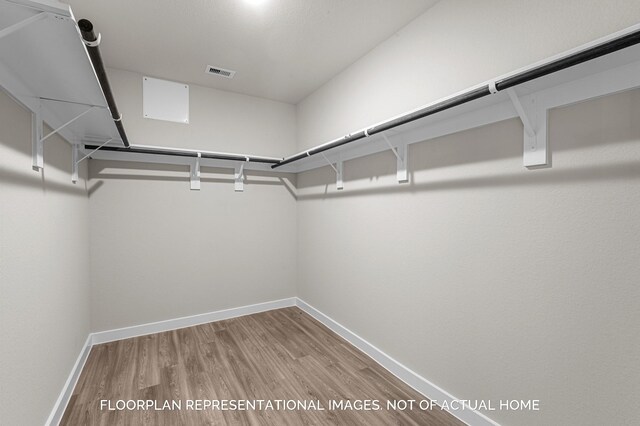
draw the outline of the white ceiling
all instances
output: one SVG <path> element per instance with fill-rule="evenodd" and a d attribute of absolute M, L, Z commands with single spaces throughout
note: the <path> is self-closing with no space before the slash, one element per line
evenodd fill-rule
<path fill-rule="evenodd" d="M 133 71 L 156 77 L 217 88 L 292 103 L 298 102 L 433 5 L 438 0 L 260 0 L 229 0 L 69 0 L 76 19 L 88 18 L 102 35 L 101 49 L 106 66 Z M 205 74 L 205 68 L 208 64 L 238 71 L 233 80 Z"/>

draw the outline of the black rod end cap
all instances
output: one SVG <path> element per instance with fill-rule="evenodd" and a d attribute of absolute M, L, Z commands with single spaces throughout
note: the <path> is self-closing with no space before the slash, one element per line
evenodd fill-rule
<path fill-rule="evenodd" d="M 93 25 L 90 20 L 84 19 L 80 19 L 78 22 L 78 26 L 82 32 L 88 33 L 92 31 L 93 31 Z"/>

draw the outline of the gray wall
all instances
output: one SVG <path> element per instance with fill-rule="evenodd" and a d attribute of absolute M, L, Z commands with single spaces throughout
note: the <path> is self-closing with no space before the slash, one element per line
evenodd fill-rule
<path fill-rule="evenodd" d="M 409 153 L 410 184 L 400 185 L 395 181 L 395 158 L 388 152 L 344 163 L 345 191 L 335 191 L 335 173 L 327 167 L 298 175 L 299 296 L 454 396 L 469 399 L 541 399 L 540 413 L 490 412 L 485 414 L 505 425 L 570 424 L 633 424 L 640 412 L 634 401 L 640 380 L 639 238 L 640 184 L 640 92 L 635 91 L 552 111 L 550 119 L 550 141 L 553 153 L 553 169 L 530 171 L 522 168 L 522 125 L 516 119 L 410 146 Z M 443 1 L 297 105 L 299 151 L 518 67 L 640 21 L 640 3 L 628 1 L 598 2 Z"/>
<path fill-rule="evenodd" d="M 131 143 L 241 153 L 279 157 L 283 157 L 295 150 L 296 124 L 295 106 L 289 104 L 190 84 L 189 96 L 190 110 L 189 124 L 176 123 L 143 118 L 142 91 L 142 74 L 115 69 L 108 69 L 109 76 Z"/>
<path fill-rule="evenodd" d="M 542 412 L 534 414 L 491 412 L 485 414 L 504 425 L 572 425 L 631 424 L 640 417 L 638 405 L 634 403 L 640 380 L 640 318 L 638 277 L 640 273 L 640 125 L 640 90 L 555 111 L 550 115 L 554 168 L 530 172 L 522 167 L 522 125 L 515 119 L 409 147 L 411 184 L 399 185 L 395 180 L 395 159 L 389 152 L 345 163 L 345 191 L 336 192 L 332 170 L 320 169 L 299 175 L 299 296 L 435 384 L 461 399 L 541 399 Z"/>
<path fill-rule="evenodd" d="M 236 307 L 294 296 L 296 283 L 296 203 L 293 191 L 296 177 L 286 174 L 269 176 L 253 171 L 246 171 L 245 193 L 234 193 L 232 169 L 202 169 L 202 190 L 190 192 L 188 167 L 91 161 L 90 172 L 92 319 L 92 331 L 100 331 Z M 132 143 L 272 155 L 295 150 L 295 109 L 291 105 L 190 85 L 191 114 L 189 126 L 142 118 L 142 75 L 110 69 L 110 79 Z"/>
<path fill-rule="evenodd" d="M 47 140 L 45 147 L 45 168 L 43 174 L 31 170 L 31 115 L 0 91 L 0 362 L 0 423 L 7 425 L 35 425 L 44 424 L 85 342 L 90 329 L 89 302 L 89 231 L 88 220 L 89 206 L 86 187 L 86 165 L 80 169 L 81 179 L 75 186 L 71 182 L 71 150 L 68 144 L 55 136 Z"/>

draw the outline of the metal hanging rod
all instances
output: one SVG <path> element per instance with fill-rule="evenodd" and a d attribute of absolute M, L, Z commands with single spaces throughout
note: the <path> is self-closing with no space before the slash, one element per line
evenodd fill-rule
<path fill-rule="evenodd" d="M 107 102 L 108 107 L 122 141 L 125 147 L 129 147 L 130 145 L 121 120 L 122 117 L 117 108 L 115 101 L 101 56 L 99 46 L 101 38 L 99 33 L 97 37 L 93 30 L 93 25 L 88 19 L 82 19 L 78 21 L 78 27 L 85 45 L 95 73 L 102 91 Z"/>
<path fill-rule="evenodd" d="M 603 56 L 640 43 L 640 30 L 636 30 L 630 33 L 596 45 L 566 56 L 509 76 L 499 79 L 436 103 L 374 126 L 312 148 L 286 158 L 270 167 L 274 169 L 322 152 L 372 136 L 420 119 L 467 103 L 539 78 Z"/>
<path fill-rule="evenodd" d="M 101 39 L 100 33 L 96 36 L 93 29 L 93 25 L 89 20 L 81 19 L 78 24 L 82 38 L 89 54 L 90 59 L 101 88 L 107 102 L 108 107 L 120 135 L 124 147 L 109 146 L 105 144 L 100 145 L 84 144 L 85 149 L 95 151 L 99 150 L 143 154 L 200 158 L 272 164 L 278 164 L 282 158 L 204 151 L 160 147 L 141 145 L 131 145 L 128 141 L 107 76 L 98 47 Z"/>
<path fill-rule="evenodd" d="M 200 158 L 246 162 L 276 164 L 280 162 L 282 158 L 269 157 L 228 153 L 180 149 L 141 145 L 132 145 L 128 148 L 109 146 L 102 146 L 99 151 L 112 151 L 129 153 L 148 154 L 185 157 Z M 87 150 L 95 150 L 99 148 L 99 145 L 93 145 L 85 144 L 84 147 Z"/>

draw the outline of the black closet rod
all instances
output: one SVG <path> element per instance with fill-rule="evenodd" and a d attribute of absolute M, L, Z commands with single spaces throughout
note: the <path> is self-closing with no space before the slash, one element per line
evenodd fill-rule
<path fill-rule="evenodd" d="M 282 160 L 277 158 L 255 156 L 236 154 L 221 153 L 202 151 L 172 149 L 165 149 L 158 147 L 150 147 L 132 146 L 127 148 L 112 146 L 84 145 L 86 150 L 95 150 L 100 148 L 100 151 L 110 151 L 131 153 L 148 154 L 171 156 L 188 157 L 197 158 L 199 153 L 201 158 L 223 160 L 227 160 L 259 163 L 276 164 Z"/>
<path fill-rule="evenodd" d="M 110 112 L 122 141 L 125 147 L 129 147 L 130 145 L 121 120 L 121 116 L 119 112 L 111 89 L 98 46 L 100 42 L 99 38 L 95 34 L 93 30 L 93 25 L 88 19 L 82 19 L 78 21 L 78 27 L 88 52 L 89 56 L 108 106 Z"/>
<path fill-rule="evenodd" d="M 286 158 L 270 167 L 276 168 L 331 149 L 398 127 L 411 122 L 489 95 L 493 92 L 488 85 L 473 89 L 459 95 L 372 127 L 302 152 Z M 573 54 L 496 81 L 493 93 L 504 90 L 600 57 L 640 43 L 640 30 L 631 33 Z"/>

